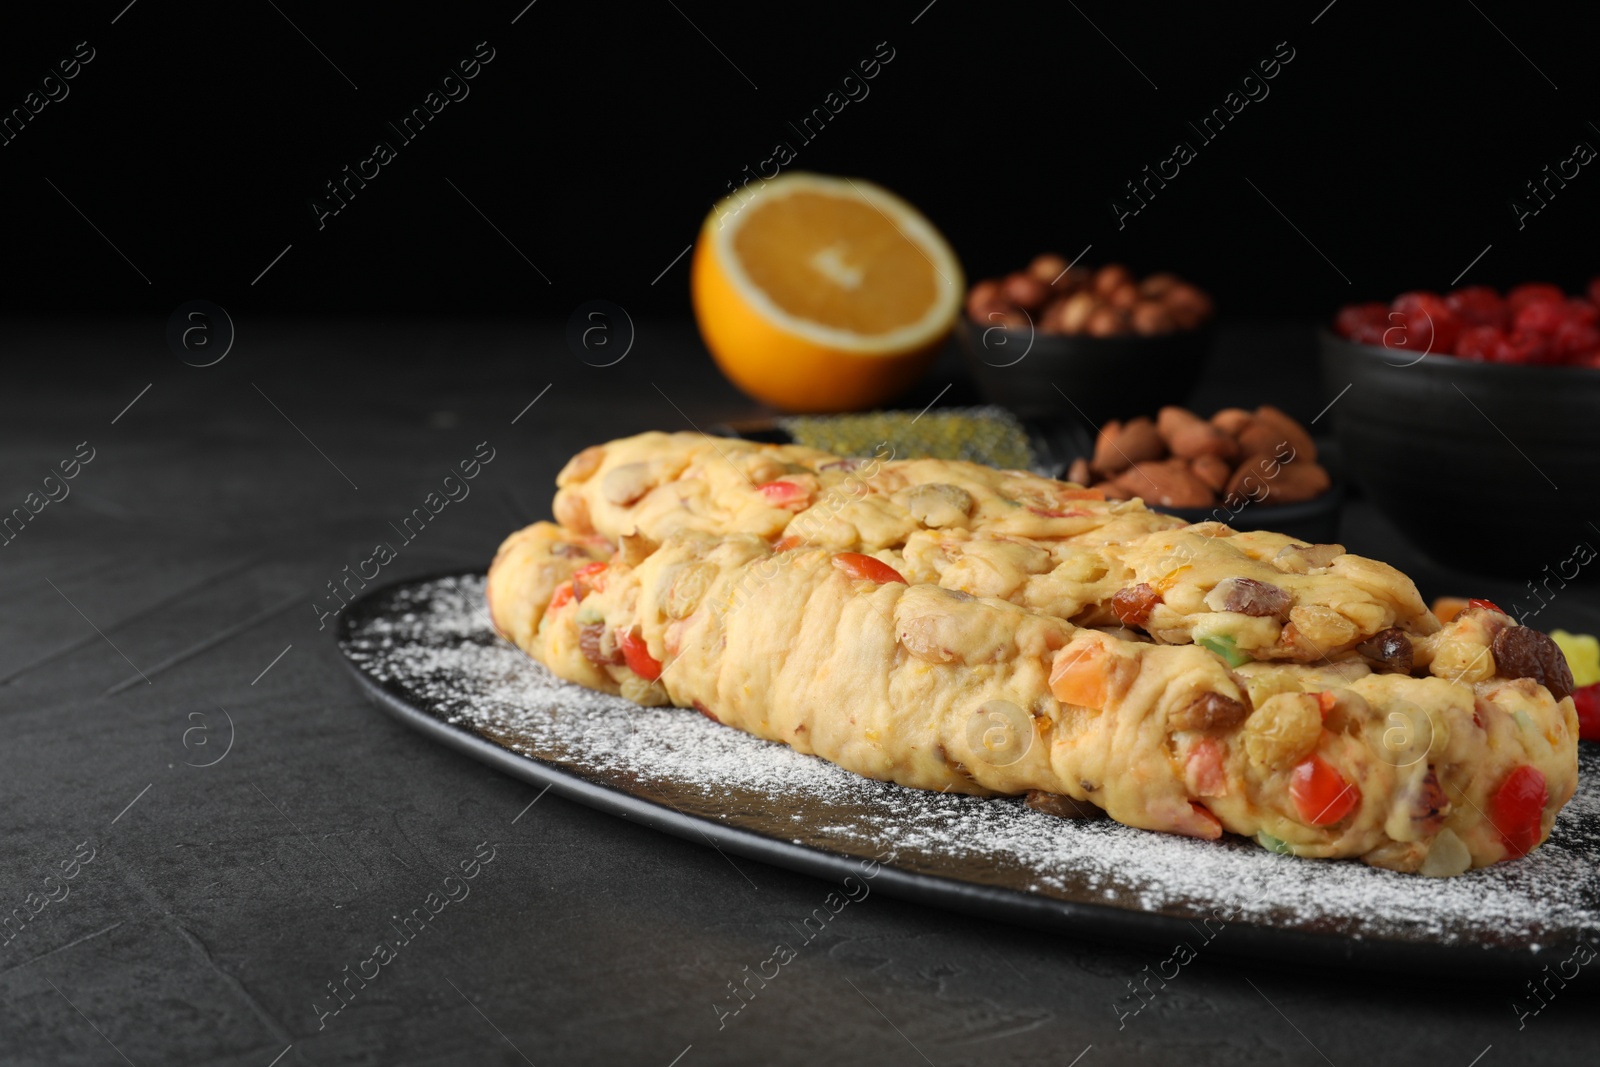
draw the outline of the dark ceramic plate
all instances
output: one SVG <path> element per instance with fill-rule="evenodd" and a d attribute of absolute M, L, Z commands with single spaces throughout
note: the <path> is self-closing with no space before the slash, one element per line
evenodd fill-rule
<path fill-rule="evenodd" d="M 1567 959 L 1579 942 L 1600 935 L 1600 758 L 1585 744 L 1581 792 L 1563 811 L 1550 842 L 1523 860 L 1440 882 L 1341 862 L 1279 857 L 1238 838 L 1209 843 L 1136 830 L 1108 821 L 1060 820 L 1011 801 L 930 793 L 858 777 L 831 764 L 723 727 L 684 708 L 647 709 L 561 682 L 492 633 L 483 607 L 483 576 L 466 574 L 414 580 L 370 591 L 341 614 L 339 644 L 361 686 L 376 703 L 406 724 L 509 775 L 682 838 L 836 882 L 870 877 L 871 889 L 915 902 L 1147 950 L 1153 967 L 1189 952 L 1443 973 L 1520 971 Z"/>

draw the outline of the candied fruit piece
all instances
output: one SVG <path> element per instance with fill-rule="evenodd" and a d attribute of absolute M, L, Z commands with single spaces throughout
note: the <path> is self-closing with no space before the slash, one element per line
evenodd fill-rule
<path fill-rule="evenodd" d="M 1445 298 L 1448 305 L 1464 326 L 1491 326 L 1504 329 L 1509 322 L 1509 312 L 1504 298 L 1493 288 L 1486 286 L 1469 286 L 1451 293 Z"/>
<path fill-rule="evenodd" d="M 1427 292 L 1408 292 L 1396 298 L 1392 306 L 1395 324 L 1385 333 L 1384 346 L 1419 355 L 1425 352 L 1451 353 L 1460 329 L 1460 321 L 1442 297 Z"/>

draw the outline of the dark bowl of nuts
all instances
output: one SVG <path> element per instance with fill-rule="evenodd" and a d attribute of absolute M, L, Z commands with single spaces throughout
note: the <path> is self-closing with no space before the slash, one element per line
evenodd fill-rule
<path fill-rule="evenodd" d="M 1342 488 L 1318 461 L 1318 451 L 1309 433 L 1298 422 L 1277 408 L 1263 405 L 1252 412 L 1237 408 L 1222 409 L 1206 420 L 1181 407 L 1167 406 L 1154 419 L 1144 416 L 1104 423 L 1096 438 L 1093 456 L 1078 457 L 1069 468 L 1066 479 L 1101 490 L 1108 499 L 1142 498 L 1148 506 L 1193 522 L 1220 521 L 1237 530 L 1268 530 L 1293 536 L 1314 545 L 1337 540 Z"/>
<path fill-rule="evenodd" d="M 1085 420 L 1093 430 L 1108 419 L 1128 416 L 1143 407 L 1182 402 L 1195 385 L 1210 349 L 1213 303 L 1203 291 L 1171 274 L 1155 274 L 1138 281 L 1124 266 L 1113 264 L 1094 270 L 1069 266 L 1061 257 L 1048 254 L 1036 257 L 1027 270 L 976 283 L 969 293 L 962 339 L 967 363 L 985 397 L 1028 418 L 1063 417 Z"/>

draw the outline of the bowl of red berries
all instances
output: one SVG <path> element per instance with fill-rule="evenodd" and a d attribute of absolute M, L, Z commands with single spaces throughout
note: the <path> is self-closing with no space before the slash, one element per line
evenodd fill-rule
<path fill-rule="evenodd" d="M 1470 572 L 1538 580 L 1544 567 L 1572 559 L 1575 547 L 1600 542 L 1592 498 L 1600 482 L 1600 299 L 1600 278 L 1580 297 L 1543 282 L 1521 285 L 1504 294 L 1481 285 L 1446 293 L 1408 292 L 1387 303 L 1344 307 L 1320 340 L 1321 374 L 1346 471 L 1419 548 L 1439 562 Z M 1600 577 L 1598 566 L 1571 579 Z"/>

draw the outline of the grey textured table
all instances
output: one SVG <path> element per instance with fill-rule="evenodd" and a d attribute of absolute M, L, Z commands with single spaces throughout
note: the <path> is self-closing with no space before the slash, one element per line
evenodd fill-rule
<path fill-rule="evenodd" d="M 567 455 L 592 441 L 649 428 L 685 428 L 748 411 L 712 371 L 686 325 L 644 323 L 629 358 L 609 369 L 585 366 L 568 353 L 559 323 L 240 321 L 236 349 L 216 367 L 187 368 L 166 351 L 158 321 L 5 324 L 0 337 L 11 371 L 3 402 L 0 492 L 8 512 L 86 442 L 94 457 L 0 552 L 0 716 L 5 724 L 0 861 L 6 939 L 0 950 L 0 1064 L 594 1064 L 696 1067 L 707 1063 L 1114 1064 L 1593 1063 L 1592 974 L 1560 990 L 1518 1028 L 1519 979 L 1475 983 L 1234 963 L 1207 951 L 1120 1028 L 1113 1005 L 1160 955 L 1036 933 L 873 896 L 842 914 L 736 1016 L 720 1021 L 715 1007 L 830 890 L 823 882 L 702 848 L 581 807 L 533 790 L 412 733 L 361 699 L 311 604 L 485 440 L 494 456 L 463 501 L 452 503 L 383 571 L 386 578 L 483 565 L 508 530 L 546 514 L 553 476 Z M 1196 404 L 1272 400 L 1308 416 L 1319 407 L 1302 328 L 1232 332 Z M 1430 569 L 1359 501 L 1346 514 L 1345 543 L 1411 569 L 1427 592 L 1510 589 Z M 449 893 L 449 904 L 345 1004 L 331 992 L 430 893 Z M 1551 608 L 1552 623 L 1600 629 L 1595 594 L 1574 590 Z M 918 407 L 945 384 L 942 369 L 913 400 Z M 475 878 L 444 881 L 477 854 Z"/>

